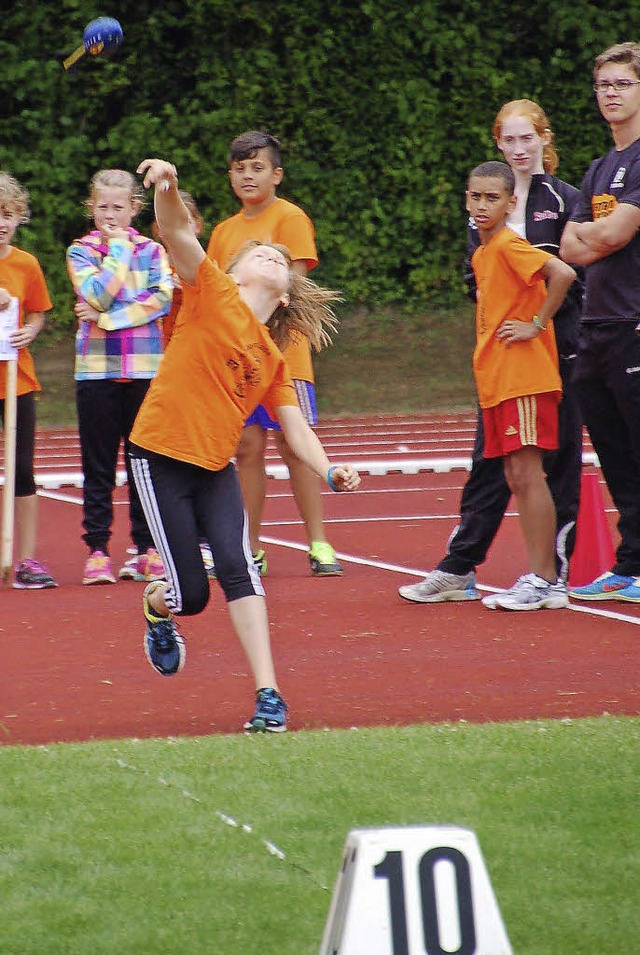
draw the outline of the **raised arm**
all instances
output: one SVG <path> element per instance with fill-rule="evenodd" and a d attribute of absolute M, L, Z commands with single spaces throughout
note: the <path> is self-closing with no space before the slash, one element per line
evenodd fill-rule
<path fill-rule="evenodd" d="M 205 257 L 205 253 L 200 243 L 189 226 L 189 213 L 179 194 L 177 168 L 165 160 L 149 158 L 142 161 L 136 171 L 144 176 L 143 183 L 145 188 L 155 187 L 154 196 L 154 204 L 156 220 L 171 259 L 180 279 L 190 285 L 195 284 L 197 269 Z"/>

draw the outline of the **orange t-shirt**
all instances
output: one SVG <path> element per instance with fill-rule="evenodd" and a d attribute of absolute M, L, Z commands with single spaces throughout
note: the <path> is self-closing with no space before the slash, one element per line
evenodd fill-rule
<path fill-rule="evenodd" d="M 554 330 L 551 321 L 536 338 L 506 345 L 496 337 L 497 328 L 507 319 L 531 321 L 546 298 L 546 284 L 539 271 L 551 257 L 550 253 L 536 248 L 505 226 L 488 243 L 477 248 L 471 260 L 477 284 L 476 345 L 473 356 L 473 364 L 480 404 L 484 408 L 493 407 L 510 398 L 553 392 L 562 392 Z"/>
<path fill-rule="evenodd" d="M 182 289 L 181 282 L 175 269 L 171 265 L 171 273 L 173 285 L 173 293 L 171 307 L 168 313 L 162 318 L 163 351 L 165 350 L 171 339 L 174 330 L 176 319 L 181 307 L 182 301 Z"/>
<path fill-rule="evenodd" d="M 278 197 L 270 206 L 257 216 L 249 217 L 242 211 L 220 222 L 212 231 L 207 250 L 207 254 L 218 262 L 222 269 L 226 269 L 232 258 L 247 241 L 252 239 L 285 245 L 289 250 L 293 261 L 304 261 L 309 272 L 318 264 L 314 227 L 310 219 L 302 209 L 289 201 Z M 305 338 L 287 346 L 284 352 L 292 378 L 314 382 L 310 345 Z"/>
<path fill-rule="evenodd" d="M 206 256 L 198 268 L 195 286 L 183 285 L 183 305 L 171 341 L 136 419 L 131 435 L 132 442 L 148 450 L 211 470 L 219 470 L 227 465 L 236 451 L 246 418 L 262 402 L 273 417 L 277 408 L 284 405 L 298 406 L 296 394 L 284 359 L 267 330 L 242 301 L 235 281 Z"/>
<path fill-rule="evenodd" d="M 38 260 L 31 254 L 19 248 L 11 247 L 7 256 L 0 260 L 0 287 L 5 288 L 11 296 L 18 298 L 20 304 L 19 327 L 24 325 L 26 313 L 46 312 L 53 307 L 43 273 Z M 36 374 L 32 356 L 27 348 L 20 348 L 18 352 L 17 377 L 17 394 L 21 395 L 41 390 Z M 0 365 L 0 398 L 4 399 L 6 392 L 6 362 L 2 361 Z"/>

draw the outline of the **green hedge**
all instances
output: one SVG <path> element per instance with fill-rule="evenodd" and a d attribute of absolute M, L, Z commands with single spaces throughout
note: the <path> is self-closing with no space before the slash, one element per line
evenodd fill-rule
<path fill-rule="evenodd" d="M 628 1 L 606 11 L 585 0 L 553 4 L 501 0 L 401 3 L 396 0 L 360 2 L 177 0 L 122 2 L 103 12 L 84 0 L 13 5 L 0 24 L 1 115 L 0 166 L 15 174 L 31 192 L 33 221 L 19 233 L 19 242 L 40 256 L 55 300 L 57 328 L 72 327 L 71 298 L 64 263 L 65 247 L 87 228 L 82 205 L 92 173 L 107 165 L 133 169 L 148 154 L 171 158 L 180 169 L 181 183 L 197 197 L 209 227 L 237 208 L 226 178 L 226 151 L 231 138 L 249 128 L 267 128 L 283 139 L 285 179 L 280 193 L 303 205 L 316 225 L 321 264 L 316 277 L 345 291 L 348 309 L 360 303 L 421 309 L 433 302 L 454 302 L 461 296 L 460 269 L 465 234 L 464 187 L 469 167 L 496 154 L 489 130 L 496 111 L 505 100 L 526 95 L 543 103 L 556 130 L 563 177 L 578 184 L 591 158 L 609 147 L 609 132 L 598 114 L 591 88 L 592 59 L 604 46 L 640 35 L 640 6 Z M 112 59 L 83 59 L 66 74 L 60 61 L 80 43 L 83 25 L 102 12 L 117 16 L 124 28 L 124 43 Z M 146 211 L 139 225 L 146 230 L 151 215 Z"/>

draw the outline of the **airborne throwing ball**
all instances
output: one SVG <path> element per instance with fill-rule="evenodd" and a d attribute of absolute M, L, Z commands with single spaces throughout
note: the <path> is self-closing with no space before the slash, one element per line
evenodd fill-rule
<path fill-rule="evenodd" d="M 118 20 L 110 17 L 100 17 L 90 22 L 85 28 L 83 34 L 83 44 L 77 48 L 74 52 L 63 61 L 63 65 L 66 71 L 72 66 L 86 53 L 94 57 L 113 52 L 121 43 L 123 38 L 122 28 Z"/>
<path fill-rule="evenodd" d="M 108 17 L 101 17 L 90 22 L 86 27 L 83 34 L 83 42 L 85 51 L 92 56 L 97 56 L 101 54 L 111 52 L 119 46 L 123 38 L 122 28 L 118 20 Z"/>

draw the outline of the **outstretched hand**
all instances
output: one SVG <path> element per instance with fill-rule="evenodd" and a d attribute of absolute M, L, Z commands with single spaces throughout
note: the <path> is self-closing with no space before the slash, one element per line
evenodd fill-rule
<path fill-rule="evenodd" d="M 330 470 L 331 481 L 337 491 L 355 491 L 361 483 L 361 479 L 357 470 L 350 463 L 333 466 Z"/>
<path fill-rule="evenodd" d="M 155 158 L 149 158 L 142 161 L 136 170 L 139 175 L 144 175 L 143 182 L 144 187 L 148 189 L 152 186 L 156 187 L 157 191 L 166 191 L 173 185 L 177 187 L 178 181 L 178 176 L 176 167 L 167 161 Z"/>

